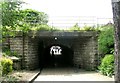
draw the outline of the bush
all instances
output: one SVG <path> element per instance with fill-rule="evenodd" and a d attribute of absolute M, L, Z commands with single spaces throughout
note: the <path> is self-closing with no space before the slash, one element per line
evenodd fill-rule
<path fill-rule="evenodd" d="M 111 50 L 112 52 L 114 48 L 114 30 L 113 25 L 107 25 L 102 27 L 101 26 L 100 31 L 101 31 L 99 37 L 98 38 L 99 50 L 100 54 L 104 54 L 103 55 L 107 54 L 111 54 Z"/>
<path fill-rule="evenodd" d="M 98 68 L 100 72 L 104 75 L 112 77 L 111 76 L 113 75 L 114 71 L 114 55 L 112 54 L 107 54 L 107 56 L 106 54 L 104 58 L 103 58 L 101 63 L 99 67 Z"/>
<path fill-rule="evenodd" d="M 11 72 L 12 72 L 12 68 L 13 62 L 11 59 L 4 58 L 3 57 L 1 61 L 2 69 L 2 75 L 6 75 Z"/>

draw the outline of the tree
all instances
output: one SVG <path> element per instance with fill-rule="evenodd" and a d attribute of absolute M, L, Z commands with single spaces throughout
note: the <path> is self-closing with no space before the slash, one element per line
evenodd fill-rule
<path fill-rule="evenodd" d="M 21 20 L 22 19 L 19 13 L 21 5 L 22 3 L 23 5 L 23 2 L 19 0 L 6 0 L 3 2 L 1 2 L 2 14 L 2 26 L 11 26 L 13 29 L 13 26 L 19 22 L 19 20 Z"/>
<path fill-rule="evenodd" d="M 120 83 L 120 0 L 112 0 L 113 16 L 113 18 L 115 26 L 115 81 L 116 83 Z"/>
<path fill-rule="evenodd" d="M 25 3 L 20 0 L 3 0 L 5 1 L 1 1 L 0 4 L 0 8 L 2 9 L 1 16 L 2 20 L 1 18 L 2 24 L 2 36 L 3 36 L 1 40 L 4 42 L 4 40 L 8 39 L 8 48 L 10 48 L 9 42 L 10 44 L 9 37 L 7 36 L 11 35 L 9 36 L 14 36 L 15 34 L 15 32 L 14 32 L 16 29 L 16 24 L 17 26 L 22 18 L 21 14 L 20 13 L 21 4 Z"/>
<path fill-rule="evenodd" d="M 38 24 L 42 25 L 40 24 L 47 24 L 48 22 L 48 15 L 43 12 L 36 11 L 31 9 L 24 9 L 26 10 L 21 10 L 21 14 L 25 17 L 23 18 L 24 22 L 31 24 L 29 25 L 34 25 Z"/>
<path fill-rule="evenodd" d="M 20 13 L 21 4 L 25 3 L 20 0 L 4 0 L 4 1 L 0 3 L 1 4 L 0 7 L 2 10 L 1 16 L 2 14 L 2 20 L 1 18 L 2 22 L 2 34 L 4 37 L 10 35 L 12 35 L 13 37 L 14 33 L 15 32 L 11 32 L 17 29 L 15 28 L 17 28 L 16 25 L 18 25 L 20 21 L 22 18 L 21 14 Z"/>

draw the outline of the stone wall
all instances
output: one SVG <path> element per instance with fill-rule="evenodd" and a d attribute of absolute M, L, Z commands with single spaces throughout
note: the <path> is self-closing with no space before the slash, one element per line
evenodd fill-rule
<path fill-rule="evenodd" d="M 42 51 L 39 48 L 40 45 L 43 46 L 42 49 L 46 48 L 46 47 L 54 44 L 58 44 L 63 45 L 73 50 L 74 51 L 73 60 L 74 66 L 77 67 L 82 68 L 88 70 L 94 70 L 96 67 L 98 63 L 98 58 L 97 45 L 97 37 L 98 33 L 93 31 L 87 32 L 51 32 L 45 31 L 43 32 L 37 32 L 33 38 L 32 34 L 34 34 L 30 32 L 27 36 L 23 37 L 24 36 L 16 36 L 15 38 L 11 38 L 10 41 L 10 49 L 14 51 L 17 51 L 18 53 L 22 58 L 22 60 L 21 65 L 22 63 L 22 68 L 29 69 L 36 69 L 40 67 L 40 55 L 43 53 L 38 51 Z M 55 37 L 57 37 L 57 40 L 55 40 Z M 41 54 L 38 54 L 39 53 Z"/>
<path fill-rule="evenodd" d="M 29 69 L 35 69 L 39 68 L 39 60 L 38 49 L 39 43 L 37 38 L 35 38 L 25 37 L 24 42 L 24 61 L 25 65 L 24 63 L 24 68 Z"/>
<path fill-rule="evenodd" d="M 15 38 L 10 38 L 10 47 L 11 51 L 16 51 L 21 58 L 23 55 L 23 37 L 13 37 Z"/>
<path fill-rule="evenodd" d="M 94 37 L 82 37 L 78 39 L 77 39 L 73 42 L 75 42 L 74 45 L 75 43 L 74 48 L 74 62 L 75 66 L 80 67 L 78 68 L 82 68 L 88 70 L 94 70 L 96 67 L 98 62 L 96 60 L 98 59 L 97 48 L 97 43 L 98 42 L 94 41 Z"/>

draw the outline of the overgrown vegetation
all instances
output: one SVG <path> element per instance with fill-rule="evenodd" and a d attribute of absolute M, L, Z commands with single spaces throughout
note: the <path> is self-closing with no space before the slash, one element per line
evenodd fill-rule
<path fill-rule="evenodd" d="M 101 63 L 99 67 L 97 68 L 101 71 L 99 72 L 102 73 L 104 75 L 112 77 L 112 76 L 114 72 L 114 55 L 112 54 L 107 54 L 107 56 L 106 54 L 104 58 L 103 58 Z"/>
<path fill-rule="evenodd" d="M 69 28 L 68 31 L 98 31 L 96 30 L 98 29 L 93 26 L 89 26 L 85 25 L 82 27 L 79 26 L 77 22 L 74 26 Z"/>
<path fill-rule="evenodd" d="M 10 74 L 13 70 L 12 66 L 13 68 L 13 61 L 10 59 L 3 57 L 0 59 L 0 82 L 8 82 L 9 80 L 9 83 L 14 83 L 14 82 L 19 80 L 19 79 L 15 77 L 10 75 L 9 72 Z"/>
<path fill-rule="evenodd" d="M 2 12 L 2 24 L 3 28 L 2 29 L 2 33 L 4 37 L 9 36 L 13 36 L 15 35 L 15 31 L 21 31 L 25 33 L 29 31 L 31 28 L 36 27 L 41 27 L 40 29 L 42 28 L 43 30 L 43 28 L 48 30 L 49 27 L 45 27 L 47 26 L 48 19 L 48 15 L 43 12 L 40 12 L 30 9 L 21 10 L 21 5 L 25 3 L 20 0 L 6 0 L 3 2 L 1 2 L 1 6 L 0 7 L 1 7 L 3 11 Z M 42 25 L 47 25 L 44 27 L 40 25 Z"/>
<path fill-rule="evenodd" d="M 2 56 L 7 57 L 13 56 L 18 57 L 19 57 L 17 52 L 15 51 L 12 52 L 12 51 L 8 49 L 9 50 L 6 50 L 4 51 Z"/>
<path fill-rule="evenodd" d="M 99 47 L 98 45 L 99 49 L 99 53 L 101 57 L 100 60 L 101 58 L 101 62 L 99 67 L 98 68 L 100 72 L 104 75 L 110 76 L 111 77 L 114 73 L 114 28 L 112 24 L 107 24 L 107 25 L 100 27 L 99 28 L 100 33 L 98 37 L 98 41 Z"/>
<path fill-rule="evenodd" d="M 12 68 L 13 63 L 11 59 L 6 58 L 2 58 L 0 62 L 1 62 L 2 70 L 2 74 L 3 76 L 8 74 L 8 73 L 12 72 L 13 69 Z"/>
<path fill-rule="evenodd" d="M 25 22 L 31 25 L 32 26 L 44 24 L 47 24 L 48 22 L 48 15 L 43 12 L 40 12 L 35 10 L 29 9 L 24 9 L 26 10 L 22 10 L 21 9 L 20 14 L 22 14 L 23 18 L 21 22 Z"/>
<path fill-rule="evenodd" d="M 103 55 L 108 54 L 112 54 L 114 49 L 114 29 L 113 25 L 105 25 L 107 26 L 103 26 L 99 28 L 100 30 L 100 34 L 98 38 L 99 48 L 100 55 L 101 54 Z"/>
<path fill-rule="evenodd" d="M 60 30 L 55 27 L 47 25 L 48 21 L 48 15 L 46 13 L 37 11 L 35 10 L 29 9 L 21 10 L 21 5 L 25 3 L 19 0 L 7 0 L 4 2 L 0 2 L 1 4 L 0 6 L 2 9 L 3 10 L 1 16 L 2 14 L 2 34 L 4 38 L 2 39 L 7 38 L 9 39 L 9 35 L 11 37 L 15 37 L 16 33 L 16 31 L 20 31 L 24 33 L 24 34 L 27 33 L 32 30 L 33 31 L 40 31 L 44 30 L 51 31 L 56 31 Z M 113 25 L 110 24 L 96 28 L 97 27 L 92 27 L 85 25 L 84 27 L 80 27 L 77 22 L 73 27 L 72 27 L 67 31 L 99 31 L 100 33 L 98 37 L 99 49 L 100 54 L 102 59 L 101 62 L 101 64 L 98 69 L 99 69 L 101 73 L 108 76 L 112 76 L 112 75 L 114 71 L 113 66 L 114 68 L 113 62 L 114 64 L 114 58 L 112 54 L 113 54 L 114 50 L 114 30 Z M 3 71 L 2 69 L 3 74 L 7 74 L 12 71 L 12 63 L 11 61 L 7 59 L 3 59 L 1 62 L 0 71 L 3 66 Z M 11 52 L 10 48 L 6 48 L 2 51 L 6 54 L 2 54 L 6 57 L 7 56 L 20 56 L 16 53 L 18 52 Z M 111 55 L 106 55 L 106 54 L 110 54 Z"/>

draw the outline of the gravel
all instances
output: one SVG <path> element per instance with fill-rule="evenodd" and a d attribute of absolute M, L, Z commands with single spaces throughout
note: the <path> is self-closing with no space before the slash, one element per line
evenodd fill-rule
<path fill-rule="evenodd" d="M 30 71 L 26 70 L 23 70 L 19 71 L 14 71 L 11 75 L 17 78 L 18 79 L 20 80 L 18 81 L 31 81 L 39 72 L 39 70 Z"/>

